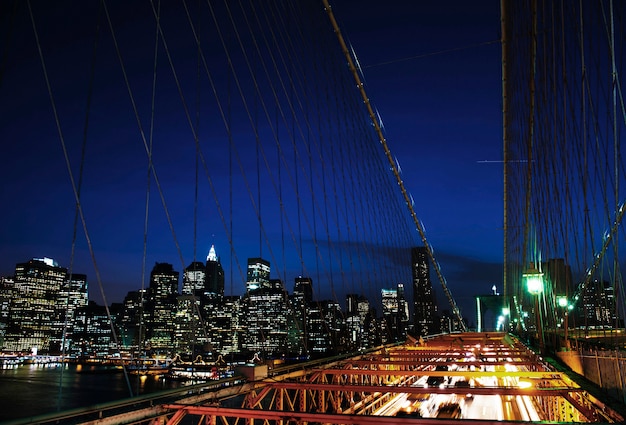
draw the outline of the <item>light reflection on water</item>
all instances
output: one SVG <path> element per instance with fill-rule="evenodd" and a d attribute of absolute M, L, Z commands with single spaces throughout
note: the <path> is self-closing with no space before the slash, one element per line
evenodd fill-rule
<path fill-rule="evenodd" d="M 140 395 L 180 387 L 182 383 L 155 376 L 128 376 L 128 383 L 126 376 L 120 371 L 105 370 L 101 367 L 73 365 L 51 365 L 43 366 L 30 364 L 0 370 L 0 398 L 2 406 L 0 410 L 0 421 L 23 418 L 81 407 L 86 407 L 97 404 L 127 398 L 133 395 Z"/>

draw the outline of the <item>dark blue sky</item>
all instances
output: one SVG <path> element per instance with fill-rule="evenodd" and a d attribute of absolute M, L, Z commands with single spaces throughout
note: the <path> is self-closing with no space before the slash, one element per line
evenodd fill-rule
<path fill-rule="evenodd" d="M 475 2 L 404 2 L 398 1 L 352 13 L 337 4 L 335 11 L 342 21 L 345 32 L 355 48 L 364 71 L 370 95 L 382 115 L 390 147 L 400 162 L 405 183 L 414 195 L 423 193 L 415 208 L 426 228 L 428 239 L 432 245 L 455 298 L 464 310 L 469 310 L 473 295 L 490 292 L 492 284 L 501 284 L 503 250 L 502 233 L 502 164 L 497 162 L 502 159 L 501 79 L 499 1 Z M 445 303 L 441 289 L 435 284 L 440 305 Z"/>
<path fill-rule="evenodd" d="M 499 1 L 468 2 L 464 1 L 410 2 L 396 0 L 388 2 L 360 1 L 331 2 L 337 22 L 358 56 L 369 97 L 380 114 L 389 146 L 401 166 L 403 182 L 416 200 L 415 208 L 455 298 L 464 311 L 473 312 L 473 295 L 489 292 L 492 285 L 501 283 L 502 257 L 502 156 Z M 69 268 L 74 212 L 73 199 L 27 10 L 23 2 L 4 2 L 0 15 L 1 45 L 0 58 L 0 170 L 2 207 L 0 211 L 0 275 L 12 275 L 15 264 L 36 257 L 50 256 Z M 141 217 L 145 194 L 135 189 L 146 183 L 145 155 L 141 144 L 129 145 L 123 135 L 136 132 L 131 111 L 124 122 L 111 119 L 111 111 L 90 116 L 89 155 L 85 163 L 84 205 L 108 302 L 121 300 L 126 292 L 138 288 L 143 227 L 128 217 Z M 75 62 L 76 57 L 88 57 L 93 49 L 93 23 L 85 19 L 85 9 L 33 0 L 33 11 L 42 39 L 62 127 L 80 129 L 85 119 L 85 85 L 90 74 L 89 61 Z M 115 62 L 97 64 L 98 102 L 116 102 L 115 93 L 125 89 Z M 164 185 L 187 185 L 187 174 L 176 170 L 177 160 L 194 151 L 192 144 L 175 144 L 160 168 L 168 178 Z M 116 15 L 120 38 L 132 34 L 146 22 L 145 7 L 126 6 L 125 13 Z M 75 270 L 89 275 L 92 298 L 101 300 L 85 243 L 81 242 L 77 253 Z M 187 220 L 180 233 L 189 235 L 193 210 L 181 202 L 170 201 L 171 213 Z M 154 249 L 147 258 L 148 273 L 154 261 L 171 262 L 180 270 L 175 251 Z M 229 247 L 205 234 L 197 243 L 197 257 L 203 258 L 211 243 L 217 243 L 218 254 L 225 256 Z M 162 116 L 162 133 L 176 140 L 175 107 Z M 72 160 L 76 163 L 81 141 L 81 131 L 75 131 L 74 138 L 67 141 L 73 148 Z M 148 89 L 152 80 L 132 74 L 133 58 L 129 59 L 132 83 Z M 155 33 L 137 32 L 136 36 L 125 38 L 138 46 Z M 186 263 L 193 257 L 187 237 L 180 236 Z M 114 54 L 111 43 L 100 43 L 99 54 Z M 167 230 L 165 215 L 154 214 L 153 220 Z M 441 289 L 433 276 L 440 304 L 446 304 Z M 176 88 L 170 85 L 163 96 L 176 96 Z M 259 255 L 251 248 L 239 260 Z M 113 108 L 130 110 L 127 104 L 113 104 Z M 120 2 L 108 2 L 113 14 Z M 199 232 L 213 233 L 209 227 L 200 227 Z"/>

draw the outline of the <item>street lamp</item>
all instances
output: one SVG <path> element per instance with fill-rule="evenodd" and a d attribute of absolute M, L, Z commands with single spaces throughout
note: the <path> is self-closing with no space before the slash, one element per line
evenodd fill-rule
<path fill-rule="evenodd" d="M 569 349 L 568 334 L 568 329 L 569 325 L 568 321 L 569 311 L 573 307 L 570 305 L 566 296 L 557 296 L 557 305 L 563 309 L 564 323 L 564 342 L 567 349 Z"/>
<path fill-rule="evenodd" d="M 542 354 L 544 349 L 543 333 L 541 321 L 541 315 L 539 305 L 539 299 L 540 295 L 543 291 L 543 274 L 535 266 L 534 262 L 531 262 L 529 268 L 521 276 L 526 280 L 527 289 L 529 293 L 535 296 L 535 304 L 536 326 L 538 334 L 539 344 L 539 348 Z"/>
<path fill-rule="evenodd" d="M 536 269 L 535 264 L 531 261 L 529 268 L 524 272 L 522 276 L 526 280 L 527 288 L 528 292 L 534 295 L 537 295 L 543 292 L 543 273 Z"/>
<path fill-rule="evenodd" d="M 503 331 L 509 332 L 510 330 L 510 309 L 507 307 L 503 307 L 501 313 L 501 317 L 503 318 L 502 322 Z"/>

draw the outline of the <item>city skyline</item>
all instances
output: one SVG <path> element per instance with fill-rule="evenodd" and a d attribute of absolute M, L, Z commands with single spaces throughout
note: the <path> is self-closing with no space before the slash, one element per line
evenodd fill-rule
<path fill-rule="evenodd" d="M 149 356 L 188 357 L 254 353 L 262 357 L 291 356 L 324 356 L 365 349 L 383 344 L 404 341 L 408 334 L 424 336 L 439 332 L 431 314 L 427 328 L 413 327 L 403 284 L 398 284 L 392 289 L 381 289 L 379 301 L 383 304 L 380 312 L 363 294 L 347 294 L 344 307 L 334 300 L 316 299 L 313 295 L 313 279 L 306 277 L 296 277 L 291 294 L 285 282 L 271 278 L 269 262 L 260 258 L 249 258 L 245 294 L 225 296 L 219 260 L 212 249 L 206 263 L 192 262 L 181 274 L 169 263 L 156 263 L 150 271 L 149 287 L 129 291 L 122 302 L 103 306 L 89 300 L 88 278 L 83 274 L 73 274 L 50 258 L 36 258 L 16 265 L 14 277 L 0 280 L 0 347 L 4 353 L 25 353 L 49 355 L 68 355 L 74 358 L 95 358 Z M 415 258 L 413 267 L 422 269 L 428 266 L 426 257 Z"/>
<path fill-rule="evenodd" d="M 238 293 L 226 291 L 231 285 L 216 286 L 215 278 L 210 278 L 206 271 L 211 264 L 218 264 L 220 269 L 219 273 L 224 280 L 224 270 L 214 245 L 210 246 L 205 262 L 194 261 L 179 271 L 171 262 L 163 261 L 157 261 L 152 265 L 153 269 L 163 266 L 167 267 L 178 275 L 176 280 L 178 292 L 183 295 L 193 293 L 195 285 L 202 284 L 195 289 L 203 288 L 204 281 L 212 280 L 214 292 L 226 296 L 240 296 L 248 292 L 263 288 L 272 287 L 274 282 L 280 282 L 286 292 L 296 290 L 303 280 L 309 283 L 309 289 L 313 298 L 319 301 L 323 299 L 318 297 L 319 291 L 314 290 L 317 284 L 312 277 L 298 274 L 291 276 L 286 281 L 272 273 L 271 263 L 263 258 L 257 257 L 248 258 L 248 271 L 244 279 L 243 292 Z M 0 278 L 13 279 L 18 271 L 19 266 L 30 261 L 39 261 L 53 267 L 69 270 L 68 266 L 60 263 L 55 258 L 44 256 L 27 259 L 15 263 L 14 272 L 6 275 L 0 275 Z M 107 305 L 120 304 L 130 293 L 148 290 L 150 281 L 146 287 L 131 287 L 120 299 L 109 300 Z M 416 282 L 414 277 L 412 281 L 394 283 L 390 281 L 388 285 L 379 288 L 379 292 L 384 291 L 395 290 L 396 285 L 404 285 L 411 288 Z M 75 276 L 82 276 L 87 284 L 91 281 L 89 275 L 78 270 L 74 270 L 70 273 Z M 349 298 L 354 295 L 366 297 L 364 293 L 346 293 L 344 298 L 336 300 L 342 303 L 347 303 Z M 442 304 L 444 310 L 449 309 L 444 299 L 438 301 L 435 297 L 434 301 L 437 305 L 434 310 L 435 314 Z M 423 254 L 419 261 L 426 261 L 426 271 L 422 271 L 427 277 L 430 273 L 427 259 Z M 422 284 L 430 285 L 431 290 L 434 290 L 430 277 L 422 278 Z M 196 283 L 198 269 L 196 265 L 199 265 L 202 269 L 200 280 Z M 417 301 L 413 296 L 413 288 L 411 292 L 412 306 Z M 409 270 L 414 270 L 415 258 L 412 264 L 408 264 Z M 377 306 L 382 307 L 381 299 L 378 299 Z M 90 295 L 88 300 L 95 301 L 94 297 Z M 261 266 L 264 270 L 254 272 Z M 263 276 L 260 282 L 258 277 L 259 273 Z M 411 308 L 411 318 L 413 314 L 413 308 Z M 94 284 L 93 289 L 97 290 Z"/>
<path fill-rule="evenodd" d="M 245 294 L 224 294 L 220 264 L 213 248 L 205 263 L 193 262 L 180 273 L 170 263 L 156 263 L 150 271 L 149 287 L 129 291 L 122 302 L 104 306 L 88 300 L 89 288 L 87 275 L 70 272 L 51 258 L 36 258 L 16 265 L 14 277 L 0 280 L 0 347 L 5 352 L 37 353 L 57 355 L 64 353 L 74 357 L 142 354 L 173 357 L 180 355 L 195 357 L 194 353 L 212 355 L 239 353 L 256 353 L 262 356 L 297 355 L 325 355 L 357 350 L 404 340 L 410 335 L 415 338 L 460 330 L 458 319 L 444 309 L 439 313 L 429 294 L 431 290 L 428 259 L 423 248 L 413 248 L 412 255 L 414 314 L 410 312 L 405 286 L 401 282 L 392 288 L 382 288 L 376 301 L 359 294 L 347 294 L 341 303 L 331 299 L 318 299 L 313 295 L 314 281 L 308 277 L 295 277 L 291 293 L 287 283 L 271 277 L 271 263 L 260 258 L 249 258 Z M 572 314 L 562 314 L 571 307 L 558 301 L 560 310 L 541 313 L 548 327 L 556 329 L 564 326 L 609 329 L 623 325 L 614 303 L 615 296 L 612 284 L 607 281 L 594 280 L 585 290 L 580 304 Z M 492 316 L 492 321 L 485 322 L 484 311 L 479 311 L 478 330 L 502 330 L 502 317 L 496 319 L 503 297 L 494 291 L 493 295 L 476 299 Z M 548 283 L 566 292 L 571 288 L 569 266 L 560 258 L 543 263 Z M 526 327 L 533 329 L 535 325 L 529 318 Z M 381 304 L 381 309 L 372 304 Z"/>
<path fill-rule="evenodd" d="M 397 162 L 453 294 L 464 312 L 473 310 L 473 293 L 488 292 L 492 285 L 501 283 L 501 195 L 500 172 L 497 163 L 477 163 L 500 156 L 498 1 L 475 7 L 461 2 L 433 5 L 396 4 L 383 10 L 373 3 L 348 2 L 331 6 L 359 61 L 368 93 L 374 102 Z M 14 260 L 46 255 L 70 265 L 74 206 L 61 158 L 30 20 L 24 8 L 18 8 L 14 39 L 24 40 L 25 49 L 7 54 L 11 65 L 4 74 L 2 99 L 15 99 L 16 104 L 3 103 L 2 139 L 15 141 L 3 146 L 2 156 L 15 159 L 3 169 L 3 180 L 15 183 L 3 187 L 3 198 L 15 200 L 16 208 L 2 210 L 3 220 L 12 224 L 2 232 L 0 274 L 11 274 Z M 126 290 L 141 280 L 144 200 L 145 168 L 140 144 L 125 135 L 137 133 L 131 124 L 108 112 L 91 116 L 95 144 L 88 147 L 97 156 L 89 164 L 83 201 L 108 301 L 119 300 Z M 166 195 L 177 193 L 171 212 L 177 217 L 176 237 L 181 239 L 182 255 L 173 250 L 166 217 L 162 212 L 150 216 L 159 232 L 150 232 L 146 264 L 167 260 L 182 270 L 213 244 L 221 246 L 226 278 L 235 288 L 244 282 L 245 257 L 270 257 L 267 246 L 242 236 L 257 233 L 255 219 L 234 217 L 238 232 L 231 241 L 220 235 L 223 225 L 216 213 L 193 229 L 193 179 L 188 154 L 193 144 L 177 142 L 189 135 L 178 124 L 169 131 L 176 147 L 168 157 Z M 65 76 L 71 69 L 84 69 L 88 62 L 78 62 L 71 57 L 75 49 L 89 59 L 93 39 L 92 22 L 84 18 L 73 22 L 79 32 L 58 29 L 54 35 L 54 16 L 61 18 L 63 8 L 33 3 L 34 19 L 45 38 L 42 42 L 55 98 L 60 99 L 62 128 L 75 130 L 72 143 L 79 144 L 85 92 L 71 93 Z M 114 61 L 97 71 L 97 92 L 104 89 L 109 97 L 115 96 L 115 109 L 131 112 L 117 65 Z M 89 253 L 81 240 L 80 231 L 75 264 L 83 264 L 82 271 L 96 278 Z M 392 263 L 396 255 L 383 240 L 375 240 L 363 250 L 378 253 Z M 329 250 L 352 243 L 331 238 L 321 241 L 308 237 L 299 246 L 315 245 Z M 128 11 L 122 21 L 140 25 L 146 24 L 145 11 L 138 7 Z M 271 260 L 287 276 L 302 274 L 302 258 L 295 267 L 280 266 L 282 254 Z M 221 161 L 211 170 L 219 178 L 225 179 L 226 161 Z M 357 286 L 343 288 L 344 283 L 319 289 L 352 293 Z M 186 156 L 188 169 L 174 172 L 174 160 Z M 32 173 L 23 174 L 11 164 L 32 164 Z M 112 48 L 109 35 L 102 33 L 102 52 Z M 303 262 L 310 272 L 316 270 L 316 255 Z M 439 282 L 433 283 L 440 303 L 444 303 Z M 101 126 L 113 119 L 118 133 Z M 244 166 L 254 168 L 254 157 L 247 157 Z M 111 3 L 114 24 L 118 22 L 116 11 Z M 246 209 L 240 200 L 233 208 Z M 217 189 L 224 192 L 228 185 L 223 183 Z M 21 77 L 28 76 L 28 90 Z M 410 275 L 396 281 L 410 282 Z M 68 113 L 81 120 L 68 120 Z M 233 245 L 239 251 L 233 259 Z M 158 194 L 151 197 L 157 205 Z M 377 282 L 372 291 L 384 284 Z M 239 187 L 242 193 L 251 188 Z"/>

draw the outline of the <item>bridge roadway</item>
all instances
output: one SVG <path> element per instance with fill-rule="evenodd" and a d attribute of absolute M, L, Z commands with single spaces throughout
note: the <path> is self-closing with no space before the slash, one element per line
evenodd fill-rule
<path fill-rule="evenodd" d="M 474 424 L 491 424 L 496 420 L 524 424 L 528 421 L 624 423 L 624 418 L 587 392 L 564 374 L 556 371 L 514 337 L 500 333 L 463 333 L 435 337 L 422 342 L 410 341 L 400 345 L 380 347 L 358 355 L 271 369 L 251 366 L 242 370 L 249 378 L 218 381 L 186 388 L 184 395 L 171 393 L 164 397 L 102 407 L 97 411 L 68 413 L 64 417 L 48 418 L 50 423 L 117 424 L 237 424 L 387 424 L 434 423 L 443 425 L 470 418 Z"/>

